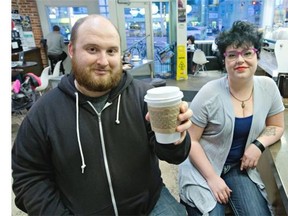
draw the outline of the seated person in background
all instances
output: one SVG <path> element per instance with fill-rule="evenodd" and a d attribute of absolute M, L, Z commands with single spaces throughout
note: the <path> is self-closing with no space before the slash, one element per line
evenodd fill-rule
<path fill-rule="evenodd" d="M 187 48 L 189 51 L 193 51 L 194 52 L 196 48 L 195 41 L 195 37 L 193 35 L 189 35 L 187 38 Z"/>
<path fill-rule="evenodd" d="M 194 74 L 195 72 L 195 66 L 192 60 L 193 58 L 193 52 L 194 52 L 196 48 L 195 41 L 195 37 L 193 35 L 189 35 L 187 38 L 187 69 L 188 67 L 187 71 L 188 75 L 189 73 Z"/>
<path fill-rule="evenodd" d="M 242 21 L 235 21 L 230 31 L 221 32 L 216 39 L 217 44 L 220 54 L 224 59 L 227 76 L 211 81 L 202 87 L 189 106 L 193 110 L 192 125 L 189 129 L 192 144 L 189 156 L 179 167 L 180 201 L 185 205 L 189 216 L 206 215 L 212 216 L 225 215 L 225 204 L 229 203 L 235 215 L 271 215 L 271 206 L 268 201 L 265 186 L 257 169 L 257 164 L 265 148 L 279 140 L 284 133 L 284 107 L 278 87 L 273 79 L 263 76 L 254 76 L 256 70 L 261 48 L 262 34 L 258 32 L 258 28 L 250 23 Z"/>
<path fill-rule="evenodd" d="M 63 65 L 63 61 L 67 58 L 67 54 L 66 53 L 63 49 L 65 48 L 64 39 L 62 35 L 60 33 L 60 27 L 56 25 L 53 26 L 53 31 L 49 33 L 46 37 L 47 43 L 47 49 L 48 57 L 51 62 L 51 71 L 53 72 L 54 67 L 57 62 L 62 60 L 60 67 L 60 73 L 61 73 L 65 74 L 65 70 Z"/>

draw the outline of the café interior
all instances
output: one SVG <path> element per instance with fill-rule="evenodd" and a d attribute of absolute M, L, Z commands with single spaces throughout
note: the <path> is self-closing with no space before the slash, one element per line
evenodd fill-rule
<path fill-rule="evenodd" d="M 11 76 L 24 75 L 31 72 L 42 79 L 46 78 L 45 86 L 39 89 L 40 97 L 50 89 L 55 88 L 62 77 L 59 73 L 59 65 L 49 61 L 44 43 L 45 37 L 52 29 L 53 25 L 59 25 L 67 47 L 70 37 L 70 30 L 76 20 L 89 14 L 100 14 L 107 17 L 118 27 L 121 37 L 121 48 L 123 52 L 123 60 L 125 69 L 137 79 L 141 79 L 155 86 L 168 85 L 174 85 L 185 91 L 197 91 L 206 82 L 216 77 L 225 76 L 225 71 L 221 60 L 217 54 L 217 50 L 213 49 L 213 42 L 218 33 L 231 27 L 234 20 L 246 20 L 255 24 L 263 34 L 263 45 L 256 75 L 267 76 L 274 80 L 278 86 L 285 106 L 285 124 L 286 128 L 284 134 L 280 140 L 266 150 L 258 166 L 263 179 L 268 186 L 267 191 L 276 215 L 288 215 L 288 171 L 287 167 L 288 143 L 288 65 L 287 61 L 288 51 L 288 0 L 202 0 L 184 0 L 185 12 L 180 26 L 179 22 L 180 18 L 177 1 L 173 0 L 160 0 L 156 1 L 138 0 L 84 0 L 80 1 L 64 0 L 11 0 Z M 177 65 L 177 44 L 186 43 L 188 35 L 193 35 L 198 48 L 204 52 L 207 63 L 204 67 L 198 67 L 197 62 L 187 62 L 183 76 L 179 76 Z M 71 62 L 68 56 L 63 63 L 67 74 L 71 69 Z M 188 64 L 194 64 L 196 68 L 195 72 L 188 71 Z M 178 35 L 181 27 L 185 34 Z M 185 60 L 190 55 L 187 49 Z M 51 68 L 52 63 L 54 68 L 52 72 Z"/>

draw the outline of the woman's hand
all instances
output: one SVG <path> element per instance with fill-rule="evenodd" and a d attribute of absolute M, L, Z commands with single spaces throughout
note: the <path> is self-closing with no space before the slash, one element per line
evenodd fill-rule
<path fill-rule="evenodd" d="M 260 149 L 255 145 L 254 144 L 250 144 L 245 150 L 242 158 L 241 159 L 241 164 L 240 168 L 241 172 L 242 170 L 251 168 L 252 169 L 256 167 L 260 158 L 262 153 Z"/>
<path fill-rule="evenodd" d="M 214 175 L 213 178 L 207 179 L 207 182 L 215 197 L 218 203 L 224 204 L 228 203 L 228 200 L 231 194 L 232 190 L 228 187 L 223 179 L 217 175 Z"/>

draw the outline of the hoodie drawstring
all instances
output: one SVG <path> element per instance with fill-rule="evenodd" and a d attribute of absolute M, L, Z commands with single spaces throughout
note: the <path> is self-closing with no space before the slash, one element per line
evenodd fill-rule
<path fill-rule="evenodd" d="M 101 118 L 101 114 L 104 109 L 112 104 L 112 102 L 106 102 L 106 103 L 100 113 L 98 112 L 97 111 L 93 104 L 89 101 L 86 102 L 92 107 L 92 108 L 98 116 L 99 122 L 99 129 L 102 149 L 104 162 L 109 188 L 115 216 L 119 216 L 118 212 L 116 200 L 114 193 L 111 177 L 107 158 L 104 138 L 102 125 Z M 83 173 L 86 166 L 85 163 L 84 156 L 82 151 L 82 147 L 80 139 L 79 124 L 79 96 L 77 92 L 75 92 L 76 98 L 76 118 L 77 136 L 82 162 L 82 167 L 81 165 L 82 173 Z M 119 117 L 120 107 L 121 93 L 118 97 L 118 100 L 116 114 L 116 121 L 115 119 L 116 124 L 120 124 Z"/>
<path fill-rule="evenodd" d="M 76 98 L 76 127 L 77 139 L 79 147 L 79 149 L 81 157 L 82 165 L 81 164 L 82 175 L 84 172 L 84 170 L 86 167 L 84 156 L 82 148 L 81 140 L 80 140 L 79 123 L 79 97 L 78 92 L 75 92 Z M 119 116 L 120 110 L 121 94 L 119 94 L 117 103 L 116 118 L 115 123 L 119 125 L 120 123 Z"/>
<path fill-rule="evenodd" d="M 115 119 L 116 124 L 120 125 L 118 124 L 120 124 L 119 116 L 120 108 L 121 94 L 119 94 L 118 99 L 117 106 L 116 117 L 116 121 Z"/>
<path fill-rule="evenodd" d="M 79 104 L 78 106 L 79 101 L 79 97 L 77 92 L 75 92 L 76 98 L 76 129 L 77 137 L 79 148 L 80 153 L 81 157 L 82 165 L 81 164 L 82 174 L 84 173 L 84 170 L 86 166 L 84 157 L 82 149 L 82 146 L 80 138 L 79 125 Z"/>

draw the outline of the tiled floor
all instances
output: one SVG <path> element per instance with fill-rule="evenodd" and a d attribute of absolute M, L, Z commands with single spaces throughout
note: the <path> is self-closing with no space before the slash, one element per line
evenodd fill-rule
<path fill-rule="evenodd" d="M 182 90 L 186 90 L 197 91 L 205 84 L 210 81 L 221 77 L 226 75 L 227 74 L 220 72 L 222 71 L 207 71 L 203 72 L 198 73 L 200 74 L 193 75 L 189 74 L 187 80 L 182 80 L 168 79 L 166 80 L 166 84 L 169 85 L 177 86 Z"/>

